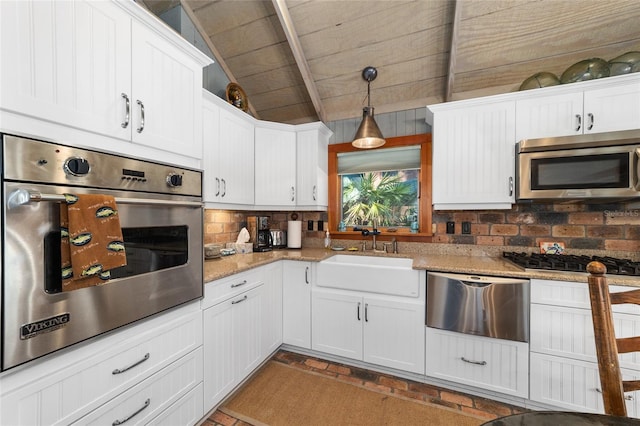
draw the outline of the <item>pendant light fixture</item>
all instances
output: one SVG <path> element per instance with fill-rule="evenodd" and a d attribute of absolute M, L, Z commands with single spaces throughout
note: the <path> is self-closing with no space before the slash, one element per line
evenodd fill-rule
<path fill-rule="evenodd" d="M 365 81 L 367 81 L 367 95 L 368 105 L 363 108 L 363 119 L 355 135 L 352 145 L 357 148 L 366 149 L 376 148 L 385 144 L 385 140 L 383 137 L 381 132 L 374 119 L 374 109 L 371 105 L 370 98 L 370 84 L 377 76 L 377 68 L 368 65 L 362 72 L 362 76 Z"/>

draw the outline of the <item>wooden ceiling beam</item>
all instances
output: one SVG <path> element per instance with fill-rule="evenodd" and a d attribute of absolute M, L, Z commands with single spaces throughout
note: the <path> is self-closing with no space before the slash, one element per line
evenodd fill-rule
<path fill-rule="evenodd" d="M 275 9 L 291 49 L 307 90 L 318 116 L 321 121 L 326 122 L 326 113 L 314 80 L 311 73 L 308 62 L 305 56 L 297 33 L 287 7 L 285 0 L 272 0 Z"/>
<path fill-rule="evenodd" d="M 452 99 L 455 80 L 456 62 L 457 53 L 458 35 L 460 25 L 462 10 L 462 0 L 454 0 L 454 14 L 452 26 L 449 61 L 449 65 L 444 99 L 446 103 Z"/>
<path fill-rule="evenodd" d="M 216 60 L 231 82 L 237 82 L 237 81 L 232 72 L 223 59 L 220 53 L 213 44 L 210 39 L 203 26 L 191 8 L 185 0 L 180 0 L 180 4 L 193 23 L 195 27 L 213 54 Z M 250 99 L 248 101 L 248 108 L 254 118 L 261 119 Z"/>

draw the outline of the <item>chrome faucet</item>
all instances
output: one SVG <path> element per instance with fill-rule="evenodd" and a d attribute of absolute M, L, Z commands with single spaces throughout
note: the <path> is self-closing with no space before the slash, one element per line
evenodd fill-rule
<path fill-rule="evenodd" d="M 377 243 L 376 239 L 377 235 L 380 235 L 380 233 L 375 226 L 375 220 L 374 223 L 374 227 L 372 231 L 365 229 L 360 232 L 364 236 L 372 235 L 373 240 L 372 247 L 372 251 L 375 252 L 385 252 L 385 250 L 378 250 L 377 247 Z M 363 251 L 367 250 L 366 249 L 366 241 L 367 240 L 363 241 Z"/>
<path fill-rule="evenodd" d="M 385 253 L 389 253 L 389 251 L 388 247 L 391 246 L 392 250 L 392 253 L 396 254 L 398 253 L 397 242 L 396 238 L 394 236 L 391 241 L 387 242 L 383 242 L 383 250 Z"/>

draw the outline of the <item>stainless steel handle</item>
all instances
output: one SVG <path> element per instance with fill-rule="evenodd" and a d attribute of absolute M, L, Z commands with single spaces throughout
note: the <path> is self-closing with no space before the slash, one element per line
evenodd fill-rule
<path fill-rule="evenodd" d="M 223 191 L 221 197 L 224 197 L 226 194 L 226 181 L 225 179 L 221 179 Z"/>
<path fill-rule="evenodd" d="M 232 283 L 231 288 L 234 288 L 242 286 L 246 284 L 247 284 L 247 280 L 243 280 L 242 282 L 233 284 Z"/>
<path fill-rule="evenodd" d="M 509 177 L 508 185 L 509 189 L 509 196 L 513 196 L 514 186 L 514 181 L 513 177 Z"/>
<path fill-rule="evenodd" d="M 634 400 L 633 395 L 624 395 L 624 399 L 629 401 L 633 401 Z M 602 390 L 599 388 L 595 388 L 595 391 L 602 394 Z"/>
<path fill-rule="evenodd" d="M 112 426 L 116 426 L 121 425 L 125 423 L 130 420 L 141 412 L 148 407 L 149 407 L 150 403 L 150 398 L 148 398 L 144 403 L 144 405 L 136 411 L 124 419 L 120 420 L 115 420 L 112 424 Z"/>
<path fill-rule="evenodd" d="M 576 114 L 575 116 L 576 120 L 576 124 L 575 131 L 580 131 L 582 126 L 582 117 L 580 114 Z"/>
<path fill-rule="evenodd" d="M 248 296 L 246 295 L 244 295 L 244 297 L 240 299 L 232 301 L 231 304 L 237 304 L 242 302 L 246 300 L 247 300 Z"/>
<path fill-rule="evenodd" d="M 368 303 L 365 303 L 365 322 L 368 322 Z"/>
<path fill-rule="evenodd" d="M 592 130 L 592 129 L 594 125 L 594 117 L 593 113 L 588 113 L 588 125 L 587 130 Z"/>
<path fill-rule="evenodd" d="M 305 280 L 306 284 L 309 284 L 308 274 L 309 270 L 309 267 L 306 267 L 305 270 Z"/>
<path fill-rule="evenodd" d="M 121 95 L 125 100 L 125 118 L 121 125 L 123 128 L 127 128 L 129 124 L 130 120 L 130 100 L 127 94 L 123 93 Z"/>
<path fill-rule="evenodd" d="M 141 100 L 137 100 L 137 104 L 139 105 L 140 109 L 140 126 L 136 129 L 138 133 L 140 133 L 144 130 L 145 122 L 145 116 L 144 105 Z"/>
<path fill-rule="evenodd" d="M 123 373 L 141 364 L 146 361 L 150 358 L 150 353 L 146 353 L 142 359 L 122 369 L 115 369 L 112 371 L 112 375 L 122 374 Z"/>
<path fill-rule="evenodd" d="M 313 187 L 312 196 L 314 201 L 316 201 L 317 197 L 317 187 L 315 184 Z"/>
<path fill-rule="evenodd" d="M 291 201 L 293 202 L 295 199 L 295 189 L 293 185 L 291 188 Z"/>
<path fill-rule="evenodd" d="M 477 361 L 469 360 L 464 357 L 459 358 L 464 362 L 477 365 L 481 365 L 482 366 L 487 365 L 487 362 L 485 361 Z"/>
<path fill-rule="evenodd" d="M 215 178 L 216 182 L 216 191 L 215 195 L 216 197 L 219 196 L 220 192 L 220 179 L 217 177 Z"/>
<path fill-rule="evenodd" d="M 640 148 L 636 148 L 635 153 L 635 162 L 634 160 L 636 175 L 635 185 L 636 190 L 640 188 Z"/>
<path fill-rule="evenodd" d="M 360 316 L 360 312 L 361 302 L 358 302 L 357 305 L 357 320 L 359 321 L 361 320 Z"/>
<path fill-rule="evenodd" d="M 34 202 L 65 202 L 65 197 L 61 194 L 45 194 L 35 191 L 29 191 L 25 189 L 19 189 L 12 192 L 7 198 L 7 207 L 10 209 Z M 115 197 L 116 203 L 134 205 L 158 205 L 162 206 L 167 205 L 174 206 L 197 207 L 202 207 L 203 203 L 194 201 L 178 201 L 154 199 L 126 198 Z"/>

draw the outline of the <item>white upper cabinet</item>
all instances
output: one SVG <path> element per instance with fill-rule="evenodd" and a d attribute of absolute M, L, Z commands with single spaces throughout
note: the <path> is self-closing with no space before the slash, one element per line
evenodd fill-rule
<path fill-rule="evenodd" d="M 243 207 L 254 205 L 254 128 L 253 119 L 240 111 L 235 111 L 218 97 L 202 88 L 203 104 L 202 114 L 203 132 L 203 139 L 204 199 L 205 203 L 222 203 L 227 207 L 232 204 Z"/>
<path fill-rule="evenodd" d="M 201 159 L 201 107 L 202 67 L 212 61 L 202 54 L 133 2 L 102 2 L 86 1 L 62 2 L 23 1 L 19 2 L 0 2 L 1 46 L 3 56 L 0 71 L 1 110 L 21 116 L 113 138 L 196 159 Z M 39 130 L 39 124 L 20 128 L 6 128 L 2 130 L 32 133 Z M 126 151 L 119 146 L 109 146 L 104 149 Z M 87 138 L 86 145 L 92 145 L 91 139 Z"/>
<path fill-rule="evenodd" d="M 464 209 L 509 209 L 514 201 L 515 143 L 515 101 L 495 101 L 491 102 L 455 102 L 429 107 L 433 113 L 433 156 L 432 199 L 435 210 Z"/>
<path fill-rule="evenodd" d="M 287 128 L 279 128 L 277 124 L 259 123 L 255 131 L 255 201 L 256 205 L 296 206 L 296 134 L 290 126 L 280 125 Z"/>
<path fill-rule="evenodd" d="M 328 150 L 328 142 L 331 132 L 322 122 L 312 123 L 295 126 L 261 121 L 256 124 L 256 139 L 255 143 L 256 155 L 256 207 L 270 209 L 294 207 L 300 210 L 326 210 L 328 203 Z"/>
<path fill-rule="evenodd" d="M 326 210 L 328 206 L 328 142 L 332 132 L 322 123 L 312 123 L 296 126 L 297 140 L 297 206 L 307 206 L 321 210 Z"/>
<path fill-rule="evenodd" d="M 583 83 L 577 83 L 538 90 L 532 92 L 524 91 L 516 104 L 516 140 L 607 132 L 640 128 L 640 78 L 631 75 L 604 79 Z"/>

